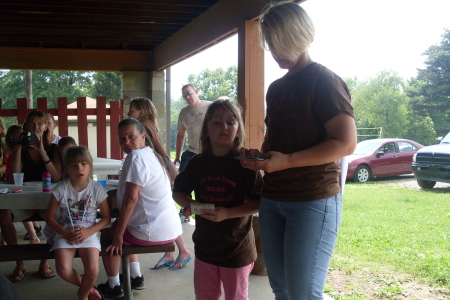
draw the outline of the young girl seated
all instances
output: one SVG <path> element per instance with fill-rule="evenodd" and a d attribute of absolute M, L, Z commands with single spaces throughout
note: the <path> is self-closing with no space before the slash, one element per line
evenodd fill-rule
<path fill-rule="evenodd" d="M 106 200 L 107 194 L 104 188 L 98 183 L 92 179 L 93 164 L 91 155 L 85 146 L 69 148 L 64 154 L 63 160 L 64 172 L 64 180 L 54 188 L 46 214 L 46 221 L 49 227 L 55 231 L 54 235 L 47 238 L 53 245 L 50 251 L 55 251 L 56 272 L 66 281 L 80 287 L 77 293 L 79 299 L 101 299 L 101 296 L 94 286 L 99 270 L 99 253 L 100 249 L 99 231 L 110 223 L 110 211 Z M 84 274 L 81 278 L 73 267 L 73 259 L 77 251 L 83 263 L 84 269 Z M 101 213 L 101 220 L 97 223 L 95 222 L 98 207 Z"/>
<path fill-rule="evenodd" d="M 162 157 L 165 166 L 171 182 L 171 186 L 173 187 L 173 181 L 177 175 L 177 171 L 175 166 L 168 156 L 160 139 L 158 131 L 159 131 L 156 120 L 157 116 L 157 111 L 151 100 L 147 98 L 140 97 L 131 100 L 128 115 L 129 117 L 134 118 L 140 121 L 144 127 L 147 134 L 151 142 L 153 150 Z M 179 255 L 176 260 L 173 252 L 167 252 L 151 269 L 156 270 L 171 266 L 171 270 L 178 270 L 184 268 L 191 258 L 191 254 L 185 244 L 182 236 L 180 235 L 176 240 L 176 244 L 179 250 Z"/>
<path fill-rule="evenodd" d="M 173 195 L 174 200 L 184 208 L 186 218 L 191 214 L 191 204 L 200 203 L 214 204 L 216 209 L 203 209 L 203 213 L 196 216 L 196 228 L 193 235 L 193 240 L 195 244 L 195 253 L 194 286 L 197 300 L 218 300 L 221 295 L 221 283 L 227 299 L 242 300 L 248 300 L 248 278 L 256 258 L 256 251 L 252 223 L 252 215 L 258 211 L 259 197 L 259 188 L 261 181 L 260 172 L 242 168 L 239 160 L 235 158 L 243 144 L 245 134 L 241 115 L 239 109 L 230 101 L 217 100 L 210 105 L 206 113 L 201 132 L 200 140 L 201 144 L 201 154 L 194 156 L 175 180 Z M 190 198 L 191 191 L 195 192 L 196 201 Z"/>

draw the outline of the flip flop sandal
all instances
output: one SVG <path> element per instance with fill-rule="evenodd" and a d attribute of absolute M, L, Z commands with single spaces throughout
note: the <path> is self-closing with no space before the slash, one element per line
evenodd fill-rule
<path fill-rule="evenodd" d="M 150 269 L 155 270 L 161 269 L 167 267 L 172 266 L 175 262 L 176 261 L 168 263 L 167 260 L 162 257 L 163 258 L 160 258 L 156 265 L 151 267 Z M 154 267 L 159 263 L 164 263 L 164 264 L 158 267 Z"/>
<path fill-rule="evenodd" d="M 18 282 L 22 280 L 28 273 L 27 269 L 24 266 L 20 265 L 18 266 L 16 266 L 13 272 L 9 277 L 10 281 L 13 282 Z"/>
<path fill-rule="evenodd" d="M 46 279 L 48 279 L 54 277 L 56 274 L 56 272 L 52 270 L 50 266 L 47 264 L 43 264 L 45 265 L 40 266 L 38 271 L 41 278 Z M 48 272 L 49 271 L 51 272 Z"/>
<path fill-rule="evenodd" d="M 183 263 L 181 267 L 177 268 L 174 268 L 170 267 L 167 269 L 172 270 L 179 270 L 184 268 L 187 264 L 188 263 L 191 261 L 192 257 L 189 257 L 189 258 L 185 260 L 179 257 L 175 260 L 174 264 L 175 263 L 181 262 Z"/>

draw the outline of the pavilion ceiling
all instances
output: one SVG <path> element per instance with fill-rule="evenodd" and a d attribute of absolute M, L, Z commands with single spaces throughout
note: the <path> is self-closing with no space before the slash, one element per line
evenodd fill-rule
<path fill-rule="evenodd" d="M 0 47 L 21 47 L 47 49 L 86 49 L 109 50 L 127 50 L 150 51 L 188 24 L 219 1 L 214 0 L 75 0 L 1 0 L 0 5 Z"/>

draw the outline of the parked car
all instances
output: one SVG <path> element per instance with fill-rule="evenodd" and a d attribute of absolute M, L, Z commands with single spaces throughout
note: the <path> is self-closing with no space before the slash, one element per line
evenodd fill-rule
<path fill-rule="evenodd" d="M 412 168 L 418 184 L 422 189 L 430 189 L 434 187 L 437 182 L 443 182 L 450 183 L 450 133 L 448 133 L 438 145 L 434 145 L 422 148 L 413 156 Z"/>
<path fill-rule="evenodd" d="M 347 179 L 351 179 L 355 182 L 367 182 L 373 178 L 391 176 L 406 174 L 412 174 L 411 164 L 415 153 L 424 146 L 412 140 L 400 139 L 370 139 L 358 143 L 353 154 L 347 157 L 349 162 L 348 165 Z"/>

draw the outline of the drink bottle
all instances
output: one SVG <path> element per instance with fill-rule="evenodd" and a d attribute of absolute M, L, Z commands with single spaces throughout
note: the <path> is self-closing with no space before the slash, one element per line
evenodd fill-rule
<path fill-rule="evenodd" d="M 51 174 L 48 172 L 44 172 L 42 176 L 42 191 L 45 192 L 50 192 L 52 191 L 51 186 Z"/>

